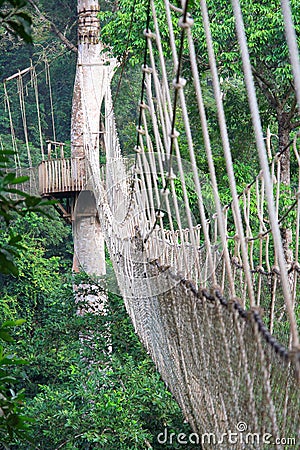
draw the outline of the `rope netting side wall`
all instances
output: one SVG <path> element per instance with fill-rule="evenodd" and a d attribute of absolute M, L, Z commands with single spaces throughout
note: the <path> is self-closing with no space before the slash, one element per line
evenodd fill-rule
<path fill-rule="evenodd" d="M 298 344 L 297 318 L 299 290 L 299 154 L 296 137 L 292 146 L 291 159 L 292 177 L 295 189 L 289 191 L 289 202 L 282 202 L 281 163 L 285 150 L 268 159 L 251 85 L 245 63 L 245 75 L 257 142 L 259 167 L 252 181 L 241 191 L 237 187 L 206 3 L 201 0 L 201 19 L 205 31 L 210 72 L 229 188 L 232 200 L 223 206 L 218 185 L 218 177 L 203 97 L 192 29 L 194 22 L 184 1 L 181 9 L 166 0 L 158 6 L 155 1 L 148 2 L 153 30 L 148 26 L 144 33 L 147 44 L 147 65 L 143 64 L 143 91 L 145 95 L 141 102 L 137 144 L 133 158 L 122 158 L 119 147 L 109 87 L 105 95 L 105 139 L 107 159 L 100 183 L 96 171 L 93 177 L 93 188 L 97 199 L 101 223 L 122 295 L 137 332 L 196 433 L 214 433 L 219 436 L 235 428 L 242 419 L 250 432 L 259 434 L 270 433 L 275 448 L 284 448 L 275 437 L 290 436 L 299 441 L 299 392 L 300 356 Z M 165 59 L 156 8 L 168 27 L 172 62 Z M 282 225 L 292 230 L 293 244 L 286 252 L 280 234 Z M 242 33 L 243 25 L 238 9 L 234 4 L 240 46 L 245 46 Z M 202 173 L 197 165 L 197 151 L 206 157 L 208 172 Z M 238 448 L 263 448 L 262 442 L 241 442 Z M 198 116 L 192 115 L 188 105 L 193 90 Z M 183 72 L 191 74 L 189 82 L 181 76 L 183 51 L 188 52 Z M 202 148 L 197 139 L 197 133 L 202 135 Z M 228 444 L 219 443 L 217 448 L 228 448 Z M 203 448 L 215 448 L 215 443 Z M 93 175 L 93 163 L 89 168 Z"/>
<path fill-rule="evenodd" d="M 154 265 L 144 277 L 144 284 L 152 277 L 157 280 L 156 291 L 161 292 L 161 272 L 166 271 L 163 277 L 165 283 L 169 282 L 177 285 L 170 291 L 142 299 L 127 298 L 127 307 L 136 329 L 167 385 L 173 393 L 180 405 L 184 414 L 197 434 L 212 433 L 219 437 L 230 430 L 236 430 L 236 426 L 242 419 L 248 426 L 248 431 L 262 436 L 266 431 L 273 436 L 292 436 L 298 438 L 297 433 L 299 429 L 299 390 L 295 385 L 294 364 L 290 364 L 286 350 L 262 332 L 263 328 L 259 315 L 254 312 L 246 314 L 238 302 L 225 303 L 207 291 L 196 291 L 190 282 L 174 276 L 168 269 Z M 141 272 L 145 273 L 145 264 L 141 264 L 141 270 L 134 275 L 141 277 Z M 122 273 L 122 258 L 117 263 Z M 124 276 L 119 274 L 119 282 L 124 283 Z M 204 448 L 215 448 L 216 441 L 211 445 Z M 228 444 L 224 443 L 220 448 L 228 448 Z M 239 448 L 252 448 L 252 445 L 244 446 Z"/>

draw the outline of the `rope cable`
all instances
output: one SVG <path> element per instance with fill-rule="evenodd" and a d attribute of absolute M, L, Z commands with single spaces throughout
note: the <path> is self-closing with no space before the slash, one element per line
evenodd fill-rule
<path fill-rule="evenodd" d="M 46 84 L 48 81 L 49 93 L 50 106 L 52 125 L 53 139 L 55 143 L 57 141 L 56 136 L 55 120 L 54 115 L 53 101 L 52 90 L 51 78 L 50 73 L 50 69 L 49 64 L 47 59 L 45 59 L 45 66 L 46 80 Z"/>
<path fill-rule="evenodd" d="M 285 30 L 286 38 L 288 45 L 291 63 L 292 70 L 294 79 L 296 96 L 299 107 L 300 105 L 300 66 L 299 49 L 297 43 L 297 38 L 294 24 L 293 22 L 291 8 L 289 0 L 281 0 L 282 13 L 283 15 Z"/>
<path fill-rule="evenodd" d="M 17 83 L 19 95 L 19 99 L 21 114 L 23 125 L 24 136 L 27 153 L 28 158 L 29 168 L 32 168 L 32 161 L 30 149 L 29 145 L 28 132 L 26 114 L 26 109 L 24 97 L 24 93 L 23 80 L 21 75 L 19 73 L 19 77 L 17 79 Z"/>
<path fill-rule="evenodd" d="M 40 142 L 40 147 L 42 159 L 44 162 L 45 158 L 45 157 L 43 145 L 43 135 L 42 130 L 41 119 L 39 101 L 39 96 L 37 80 L 37 75 L 34 68 L 33 67 L 32 74 L 32 80 L 34 91 L 35 96 L 37 113 L 38 121 L 39 138 Z"/>
<path fill-rule="evenodd" d="M 299 340 L 296 321 L 293 308 L 290 289 L 282 243 L 273 198 L 273 192 L 268 163 L 263 136 L 255 90 L 245 32 L 241 9 L 238 0 L 232 0 L 232 4 L 236 21 L 236 26 L 237 34 L 240 46 L 246 85 L 248 97 L 256 139 L 259 157 L 265 183 L 265 189 L 269 214 L 273 235 L 275 246 L 281 273 L 281 277 L 285 301 L 289 318 L 293 343 L 295 347 L 299 347 Z"/>
<path fill-rule="evenodd" d="M 7 109 L 9 117 L 10 129 L 11 130 L 12 148 L 13 149 L 15 165 L 16 169 L 21 167 L 16 137 L 13 122 L 11 109 L 6 82 L 4 82 L 4 94 L 5 102 Z"/>

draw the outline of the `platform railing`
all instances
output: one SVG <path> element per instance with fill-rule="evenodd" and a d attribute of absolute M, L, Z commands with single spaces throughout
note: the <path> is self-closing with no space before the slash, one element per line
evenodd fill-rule
<path fill-rule="evenodd" d="M 83 190 L 86 181 L 85 158 L 58 158 L 56 159 L 50 159 L 41 162 L 39 166 L 39 191 L 40 195 L 47 195 L 59 193 L 76 192 Z"/>

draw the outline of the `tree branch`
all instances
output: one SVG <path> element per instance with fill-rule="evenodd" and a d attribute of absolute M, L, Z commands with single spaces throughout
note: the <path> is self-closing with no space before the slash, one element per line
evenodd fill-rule
<path fill-rule="evenodd" d="M 284 97 L 283 101 L 281 105 L 283 110 L 290 96 L 294 89 L 292 85 L 291 85 L 286 94 L 285 99 Z M 291 111 L 292 111 L 294 107 L 293 105 Z M 294 106 L 294 103 L 293 104 Z"/>
<path fill-rule="evenodd" d="M 261 73 L 252 65 L 251 66 L 252 72 L 254 73 L 255 77 L 259 78 L 269 90 L 271 93 L 274 89 L 274 86 L 269 81 L 265 79 Z"/>
<path fill-rule="evenodd" d="M 281 106 L 275 94 L 274 96 L 272 92 L 272 87 L 270 83 L 252 66 L 251 65 L 252 69 L 253 75 L 260 88 L 266 97 L 271 106 L 275 108 L 276 109 L 280 106 Z"/>
<path fill-rule="evenodd" d="M 50 28 L 52 32 L 54 32 L 57 36 L 63 43 L 64 45 L 72 51 L 76 53 L 77 53 L 77 47 L 72 44 L 66 37 L 56 26 L 49 18 L 42 13 L 36 4 L 34 0 L 28 0 L 28 2 L 35 10 L 39 17 L 50 24 Z"/>
<path fill-rule="evenodd" d="M 68 48 L 72 51 L 76 53 L 78 52 L 77 47 L 72 44 L 58 29 L 55 25 L 55 24 L 50 21 L 49 20 L 51 31 L 53 31 L 58 37 L 66 46 Z"/>
<path fill-rule="evenodd" d="M 291 121 L 291 120 L 295 114 L 297 110 L 297 100 L 295 95 L 292 106 L 291 105 L 291 109 L 288 115 L 288 120 Z"/>

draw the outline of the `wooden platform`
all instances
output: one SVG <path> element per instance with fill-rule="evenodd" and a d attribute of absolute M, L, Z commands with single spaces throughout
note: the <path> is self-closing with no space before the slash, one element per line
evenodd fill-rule
<path fill-rule="evenodd" d="M 85 172 L 86 174 L 85 165 L 85 158 L 58 158 L 56 159 L 50 159 L 41 162 L 39 166 L 39 192 L 41 196 L 66 197 L 72 196 L 77 193 L 83 190 L 86 182 Z"/>

